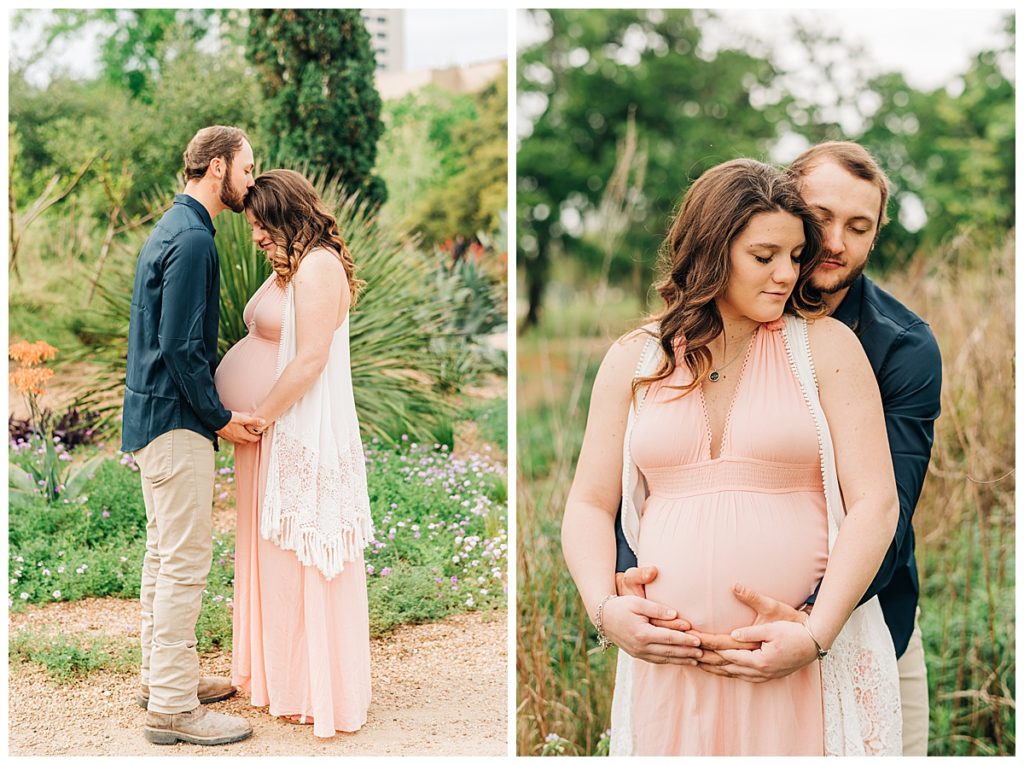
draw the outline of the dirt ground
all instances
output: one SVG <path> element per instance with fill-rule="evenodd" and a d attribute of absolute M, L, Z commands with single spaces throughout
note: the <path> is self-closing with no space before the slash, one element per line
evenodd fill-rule
<path fill-rule="evenodd" d="M 175 756 L 320 755 L 457 755 L 502 756 L 507 753 L 507 646 L 506 611 L 487 614 L 462 614 L 437 623 L 403 627 L 371 643 L 373 694 L 367 724 L 358 733 L 339 733 L 330 739 L 314 738 L 311 727 L 290 724 L 269 716 L 264 708 L 252 707 L 243 694 L 211 706 L 215 710 L 244 716 L 253 725 L 254 735 L 245 741 L 216 748 L 190 745 L 158 746 L 147 743 L 141 734 L 145 712 L 134 702 L 138 676 L 100 671 L 73 685 L 56 685 L 38 665 L 12 665 L 9 677 L 9 755 L 152 755 Z M 94 599 L 36 607 L 10 617 L 11 632 L 23 627 L 78 633 L 101 633 L 120 640 L 138 640 L 138 605 L 134 600 Z M 231 675 L 229 654 L 201 657 L 202 674 Z"/>

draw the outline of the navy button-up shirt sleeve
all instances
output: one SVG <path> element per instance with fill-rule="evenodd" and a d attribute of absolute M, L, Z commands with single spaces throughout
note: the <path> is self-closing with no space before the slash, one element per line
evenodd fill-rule
<path fill-rule="evenodd" d="M 616 572 L 621 573 L 632 567 L 637 566 L 637 559 L 626 539 L 622 528 L 621 507 L 616 515 L 615 523 L 616 545 Z"/>
<path fill-rule="evenodd" d="M 217 258 L 212 237 L 204 230 L 190 229 L 179 233 L 166 249 L 163 262 L 162 303 L 158 332 L 159 347 L 171 377 L 185 399 L 205 426 L 214 431 L 220 430 L 230 421 L 231 413 L 224 408 L 217 396 L 204 336 L 204 321 L 211 289 L 217 284 Z"/>
<path fill-rule="evenodd" d="M 865 602 L 887 586 L 896 570 L 907 565 L 913 552 L 912 517 L 924 483 L 933 443 L 934 423 L 940 414 L 941 358 L 937 344 L 927 325 L 921 323 L 908 328 L 890 349 L 888 357 L 878 376 L 899 501 L 899 518 L 896 534 L 886 554 L 880 569 L 860 602 Z"/>

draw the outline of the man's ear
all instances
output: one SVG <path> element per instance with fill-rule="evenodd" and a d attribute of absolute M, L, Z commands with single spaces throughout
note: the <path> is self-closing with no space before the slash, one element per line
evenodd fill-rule
<path fill-rule="evenodd" d="M 226 175 L 226 163 L 222 157 L 214 157 L 210 162 L 209 169 L 215 179 L 221 180 Z"/>

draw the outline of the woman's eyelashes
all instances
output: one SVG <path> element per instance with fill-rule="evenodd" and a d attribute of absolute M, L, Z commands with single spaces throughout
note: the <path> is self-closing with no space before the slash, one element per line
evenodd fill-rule
<path fill-rule="evenodd" d="M 763 256 L 754 255 L 755 260 L 760 263 L 766 265 L 772 262 L 774 255 L 762 257 Z M 800 263 L 802 259 L 802 252 L 797 252 L 797 253 L 790 255 L 792 262 L 796 263 Z"/>

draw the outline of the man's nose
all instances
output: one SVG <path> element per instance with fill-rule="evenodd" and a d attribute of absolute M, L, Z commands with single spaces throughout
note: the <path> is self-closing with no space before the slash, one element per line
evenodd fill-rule
<path fill-rule="evenodd" d="M 827 254 L 832 255 L 838 255 L 845 251 L 845 243 L 843 237 L 843 227 L 839 224 L 826 226 L 824 233 L 824 239 L 823 246 Z"/>

